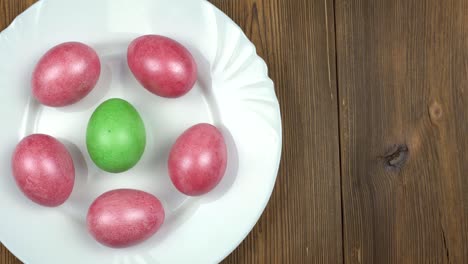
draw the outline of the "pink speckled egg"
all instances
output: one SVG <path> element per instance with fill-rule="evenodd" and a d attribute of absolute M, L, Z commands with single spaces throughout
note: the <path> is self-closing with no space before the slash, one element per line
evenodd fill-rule
<path fill-rule="evenodd" d="M 146 35 L 138 38 L 131 42 L 128 48 L 127 55 L 128 66 L 136 78 L 146 89 L 155 94 L 163 97 L 172 98 L 180 97 L 188 92 L 195 84 L 197 77 L 197 66 L 194 59 L 189 51 L 179 43 L 172 39 L 163 36 L 155 35 Z"/>
<path fill-rule="evenodd" d="M 219 130 L 213 125 L 202 123 L 194 126 L 185 131 L 176 141 L 172 147 L 169 155 L 168 166 L 170 178 L 177 189 L 184 194 L 192 196 L 196 196 L 204 194 L 212 190 L 220 181 L 224 175 L 227 163 L 227 148 L 223 137 Z"/>
<path fill-rule="evenodd" d="M 90 47 L 84 44 L 77 42 L 67 42 L 56 46 L 49 50 L 38 62 L 34 70 L 32 78 L 32 91 L 35 98 L 44 105 L 58 107 L 69 105 L 75 103 L 85 97 L 95 86 L 99 78 L 101 67 L 99 58 L 95 51 Z"/>
<path fill-rule="evenodd" d="M 160 227 L 164 221 L 165 215 L 164 209 L 160 201 L 154 196 L 143 191 L 128 189 L 117 189 L 105 193 L 98 197 L 91 205 L 88 211 L 87 218 L 87 223 L 88 229 L 92 236 L 99 242 L 107 246 L 118 248 L 127 247 L 136 244 L 145 240 L 155 233 Z"/>
<path fill-rule="evenodd" d="M 12 160 L 12 168 L 14 177 L 18 186 L 25 195 L 33 201 L 39 204 L 52 207 L 60 205 L 66 201 L 70 195 L 73 189 L 75 177 L 75 169 L 71 155 L 63 144 L 51 136 L 40 134 L 33 134 L 23 139 L 17 146 L 14 152 Z"/>

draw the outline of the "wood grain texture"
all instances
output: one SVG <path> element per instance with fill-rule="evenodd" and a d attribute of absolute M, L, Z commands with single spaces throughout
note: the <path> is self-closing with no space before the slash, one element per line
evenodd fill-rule
<path fill-rule="evenodd" d="M 20 261 L 3 246 L 4 245 L 0 243 L 0 264 L 21 264 L 22 262 Z"/>
<path fill-rule="evenodd" d="M 337 97 L 335 65 L 333 2 L 328 0 L 215 0 L 211 1 L 234 20 L 244 31 L 256 46 L 259 54 L 268 64 L 270 77 L 274 81 L 282 112 L 283 126 L 283 152 L 280 170 L 274 192 L 267 208 L 260 220 L 244 242 L 223 263 L 341 263 L 342 259 L 341 217 L 340 194 Z"/>
<path fill-rule="evenodd" d="M 418 1 L 396 0 L 209 0 L 237 23 L 256 46 L 259 54 L 267 62 L 280 102 L 283 121 L 283 156 L 277 183 L 270 202 L 260 220 L 246 239 L 223 263 L 468 263 L 468 0 L 434 0 Z M 0 0 L 0 29 L 4 28 L 35 0 Z M 0 245 L 0 264 L 22 263 Z"/>
<path fill-rule="evenodd" d="M 395 0 L 336 0 L 336 29 L 340 110 L 344 244 L 344 263 L 468 263 L 468 40 L 468 1 L 462 0 L 441 1 L 437 0 L 419 1 Z"/>

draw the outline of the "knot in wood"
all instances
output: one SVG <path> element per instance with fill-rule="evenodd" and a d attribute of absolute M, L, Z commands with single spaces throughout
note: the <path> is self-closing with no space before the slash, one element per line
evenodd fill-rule
<path fill-rule="evenodd" d="M 431 122 L 435 123 L 439 121 L 442 117 L 443 113 L 441 105 L 436 101 L 435 101 L 431 103 L 429 107 L 429 114 L 431 121 Z"/>
<path fill-rule="evenodd" d="M 398 171 L 402 169 L 406 162 L 408 158 L 409 152 L 409 150 L 406 144 L 398 144 L 400 145 L 395 145 L 390 148 L 383 156 L 384 166 L 387 170 Z"/>

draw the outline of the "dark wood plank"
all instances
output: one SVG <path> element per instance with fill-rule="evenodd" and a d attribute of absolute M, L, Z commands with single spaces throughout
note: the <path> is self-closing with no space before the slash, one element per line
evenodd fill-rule
<path fill-rule="evenodd" d="M 237 22 L 256 46 L 259 54 L 265 59 L 269 67 L 270 76 L 274 80 L 282 111 L 284 134 L 283 158 L 275 190 L 268 206 L 261 219 L 248 237 L 234 253 L 226 259 L 225 263 L 342 263 L 341 222 L 337 102 L 335 72 L 334 25 L 333 1 L 325 0 L 213 0 L 212 2 Z"/>
<path fill-rule="evenodd" d="M 1 31 L 9 25 L 13 20 L 16 16 L 22 12 L 36 1 L 37 0 L 21 0 L 17 1 L 13 0 L 0 0 L 0 31 Z"/>
<path fill-rule="evenodd" d="M 418 1 L 398 0 L 336 0 L 336 29 L 340 107 L 344 253 L 345 263 L 468 263 L 468 42 L 468 1 L 462 0 L 441 1 L 437 0 Z"/>
<path fill-rule="evenodd" d="M 0 243 L 0 264 L 21 264 L 22 262 L 20 261 L 3 246 L 4 245 Z"/>

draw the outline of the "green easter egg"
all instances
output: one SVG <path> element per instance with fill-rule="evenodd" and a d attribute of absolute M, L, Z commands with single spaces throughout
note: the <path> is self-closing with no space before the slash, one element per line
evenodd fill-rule
<path fill-rule="evenodd" d="M 106 101 L 99 105 L 92 115 L 89 121 L 86 134 L 86 142 L 88 151 L 91 158 L 98 167 L 105 171 L 115 173 L 124 172 L 135 166 L 142 156 L 146 145 L 146 134 L 144 124 L 137 110 L 129 103 L 125 100 L 114 98 Z"/>

